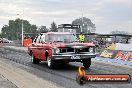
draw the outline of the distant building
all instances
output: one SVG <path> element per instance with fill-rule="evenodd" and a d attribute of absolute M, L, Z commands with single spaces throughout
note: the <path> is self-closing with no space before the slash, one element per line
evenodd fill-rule
<path fill-rule="evenodd" d="M 62 25 L 58 25 L 58 32 L 68 32 L 76 34 L 76 29 L 80 28 L 80 25 L 76 25 L 68 24 L 60 24 Z"/>

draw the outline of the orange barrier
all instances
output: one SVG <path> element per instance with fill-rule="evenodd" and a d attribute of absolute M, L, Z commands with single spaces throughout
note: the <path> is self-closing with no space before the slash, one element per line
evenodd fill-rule
<path fill-rule="evenodd" d="M 30 38 L 26 39 L 24 39 L 23 44 L 25 47 L 30 46 L 28 45 L 32 44 L 32 39 Z"/>

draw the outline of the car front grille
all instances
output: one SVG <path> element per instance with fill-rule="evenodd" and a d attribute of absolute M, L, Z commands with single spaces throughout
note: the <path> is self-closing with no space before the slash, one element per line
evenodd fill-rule
<path fill-rule="evenodd" d="M 60 53 L 78 53 L 89 52 L 89 47 L 85 48 L 60 48 Z"/>

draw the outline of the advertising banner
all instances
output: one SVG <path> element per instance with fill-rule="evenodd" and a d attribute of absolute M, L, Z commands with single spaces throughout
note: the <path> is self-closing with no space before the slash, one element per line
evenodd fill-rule
<path fill-rule="evenodd" d="M 118 63 L 119 62 L 120 63 L 132 65 L 132 51 L 128 51 L 118 50 L 103 50 L 97 57 L 96 59 L 99 60 L 109 61 L 112 62 L 117 62 Z"/>

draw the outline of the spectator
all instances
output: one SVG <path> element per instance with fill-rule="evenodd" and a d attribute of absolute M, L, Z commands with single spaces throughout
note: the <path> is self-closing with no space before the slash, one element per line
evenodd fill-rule
<path fill-rule="evenodd" d="M 85 37 L 82 32 L 81 32 L 79 36 L 79 39 L 81 43 L 84 43 L 85 39 Z"/>

